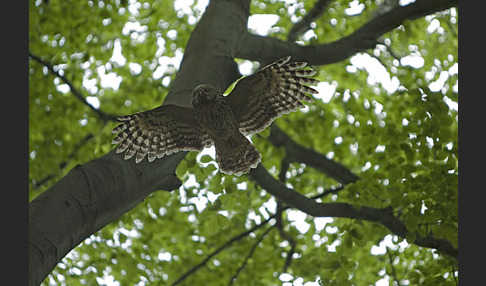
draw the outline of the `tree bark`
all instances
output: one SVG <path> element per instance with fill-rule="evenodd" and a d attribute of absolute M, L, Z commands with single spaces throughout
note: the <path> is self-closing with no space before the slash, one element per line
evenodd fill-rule
<path fill-rule="evenodd" d="M 257 168 L 250 171 L 250 178 L 256 182 L 264 189 L 278 199 L 284 202 L 290 206 L 314 217 L 328 217 L 347 218 L 365 220 L 381 224 L 385 227 L 392 233 L 405 239 L 409 233 L 404 223 L 394 216 L 392 207 L 380 208 L 374 208 L 365 206 L 339 202 L 333 203 L 320 203 L 297 192 L 287 187 L 281 182 L 273 178 L 263 166 L 259 165 Z M 457 259 L 458 255 L 458 250 L 452 246 L 450 242 L 444 239 L 440 239 L 430 236 L 421 236 L 416 233 L 416 238 L 411 242 L 419 246 L 436 249 Z"/>
<path fill-rule="evenodd" d="M 132 160 L 126 161 L 112 151 L 100 158 L 74 168 L 56 184 L 33 200 L 29 205 L 29 285 L 39 285 L 67 253 L 92 234 L 112 222 L 144 200 L 148 195 L 157 190 L 174 190 L 182 184 L 175 174 L 175 169 L 187 152 L 181 152 L 150 163 L 144 162 L 137 164 Z M 249 13 L 249 0 L 224 1 L 216 0 L 211 1 L 188 41 L 183 59 L 179 71 L 163 104 L 171 103 L 190 107 L 192 87 L 203 82 L 212 84 L 224 90 L 230 84 L 239 77 L 238 69 L 233 57 L 239 35 L 245 30 Z"/>
<path fill-rule="evenodd" d="M 377 43 L 379 37 L 399 26 L 406 20 L 412 20 L 440 11 L 457 6 L 458 0 L 418 0 L 413 3 L 405 6 L 399 6 L 387 12 L 372 19 L 351 34 L 333 42 L 313 45 L 303 45 L 270 37 L 255 35 L 248 32 L 242 36 L 236 56 L 242 58 L 250 60 L 256 60 L 264 62 L 270 62 L 278 58 L 291 55 L 295 60 L 303 60 L 308 62 L 313 65 L 326 65 L 342 61 L 359 52 L 369 49 L 374 48 Z"/>
<path fill-rule="evenodd" d="M 40 195 L 29 204 L 29 267 L 30 285 L 39 285 L 65 255 L 73 248 L 86 238 L 134 207 L 152 192 L 158 190 L 173 190 L 179 187 L 181 183 L 174 173 L 175 167 L 183 157 L 184 153 L 176 154 L 154 164 L 142 163 L 138 165 L 133 162 L 125 161 L 119 156 L 111 152 L 106 155 L 82 165 L 77 166 L 51 188 Z"/>

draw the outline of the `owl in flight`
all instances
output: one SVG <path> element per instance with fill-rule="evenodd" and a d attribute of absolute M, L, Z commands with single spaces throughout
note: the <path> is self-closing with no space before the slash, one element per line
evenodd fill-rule
<path fill-rule="evenodd" d="M 309 101 L 313 98 L 305 95 L 319 93 L 308 85 L 316 85 L 319 81 L 311 77 L 317 73 L 311 69 L 305 69 L 307 62 L 290 62 L 290 56 L 266 66 L 252 75 L 243 78 L 237 82 L 233 90 L 226 96 L 216 88 L 208 84 L 197 85 L 192 93 L 192 108 L 170 105 L 163 105 L 154 109 L 117 118 L 122 123 L 113 129 L 113 133 L 117 134 L 112 143 L 117 144 L 116 153 L 124 153 L 124 159 L 135 157 L 136 164 L 140 162 L 146 157 L 150 163 L 158 158 L 180 151 L 200 151 L 205 147 L 215 146 L 217 163 L 221 172 L 239 176 L 246 173 L 252 168 L 256 168 L 261 159 L 261 155 L 245 136 L 260 132 L 271 124 L 277 117 L 304 107 L 301 101 Z"/>

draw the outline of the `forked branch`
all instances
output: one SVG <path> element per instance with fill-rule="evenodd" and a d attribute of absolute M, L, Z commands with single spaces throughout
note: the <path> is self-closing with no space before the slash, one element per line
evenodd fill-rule
<path fill-rule="evenodd" d="M 391 31 L 401 25 L 407 20 L 412 20 L 447 9 L 457 6 L 458 0 L 418 0 L 405 6 L 399 6 L 370 20 L 352 33 L 333 42 L 313 45 L 303 45 L 266 36 L 255 35 L 248 32 L 242 35 L 239 41 L 240 44 L 235 52 L 235 57 L 266 63 L 285 56 L 291 56 L 296 60 L 304 60 L 308 62 L 312 65 L 326 65 L 342 61 L 359 52 L 367 50 L 375 47 L 380 37 L 384 34 Z"/>
<path fill-rule="evenodd" d="M 279 181 L 271 176 L 263 166 L 259 165 L 256 169 L 252 169 L 250 173 L 250 178 L 268 192 L 292 207 L 314 217 L 327 217 L 348 218 L 364 220 L 377 223 L 382 225 L 388 229 L 394 234 L 405 239 L 410 234 L 404 223 L 394 216 L 393 211 L 391 207 L 383 208 L 382 209 L 344 203 L 319 203 L 312 199 L 300 194 L 294 190 L 287 187 Z M 411 242 L 419 246 L 436 249 L 441 252 L 457 259 L 458 251 L 448 240 L 436 238 L 430 235 L 424 236 L 414 233 L 416 238 Z"/>

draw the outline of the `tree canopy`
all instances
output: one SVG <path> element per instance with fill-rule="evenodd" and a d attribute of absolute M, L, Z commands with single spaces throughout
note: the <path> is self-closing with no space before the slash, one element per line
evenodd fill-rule
<path fill-rule="evenodd" d="M 37 0 L 29 2 L 29 199 L 31 205 L 44 194 L 48 194 L 69 173 L 97 159 L 111 156 L 112 129 L 116 124 L 116 116 L 147 110 L 168 102 L 187 105 L 191 87 L 204 80 L 213 80 L 223 88 L 233 88 L 227 84 L 286 54 L 309 63 L 318 70 L 319 93 L 305 109 L 280 117 L 269 128 L 250 139 L 262 155 L 262 163 L 248 175 L 238 177 L 220 174 L 214 158 L 214 149 L 185 153 L 173 159 L 177 182 L 153 183 L 138 201 L 134 199 L 123 214 L 108 218 L 61 260 L 44 281 L 43 285 L 374 285 L 388 281 L 392 285 L 457 285 L 458 179 L 458 116 L 457 1 L 286 0 L 258 1 L 254 0 L 168 1 L 146 0 L 82 1 Z M 62 217 L 64 209 L 60 206 L 47 211 Z M 156 174 L 156 167 L 147 163 L 143 170 Z M 248 24 L 248 29 L 237 35 L 239 24 Z M 209 55 L 205 53 L 209 46 L 217 48 Z M 88 187 L 95 180 L 86 179 Z"/>

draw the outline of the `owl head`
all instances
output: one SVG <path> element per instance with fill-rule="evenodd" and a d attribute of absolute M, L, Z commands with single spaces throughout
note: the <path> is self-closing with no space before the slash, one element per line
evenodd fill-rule
<path fill-rule="evenodd" d="M 202 104 L 206 104 L 214 102 L 216 100 L 220 93 L 216 88 L 211 85 L 207 84 L 200 84 L 194 88 L 192 95 L 192 103 L 193 107 L 195 107 Z"/>

